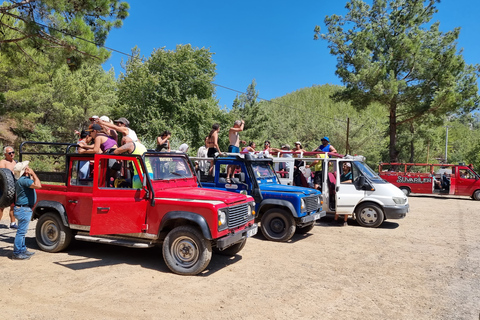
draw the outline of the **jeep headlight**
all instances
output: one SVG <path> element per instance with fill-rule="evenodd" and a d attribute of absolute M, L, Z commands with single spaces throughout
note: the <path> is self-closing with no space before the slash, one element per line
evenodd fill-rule
<path fill-rule="evenodd" d="M 305 201 L 302 197 L 301 202 L 301 209 L 302 211 L 306 210 L 306 206 Z"/>
<path fill-rule="evenodd" d="M 226 229 L 228 227 L 227 222 L 227 217 L 226 212 L 222 210 L 218 210 L 218 231 Z"/>
<path fill-rule="evenodd" d="M 400 197 L 394 197 L 392 198 L 395 204 L 405 204 L 406 202 L 406 198 Z"/>
<path fill-rule="evenodd" d="M 248 208 L 248 213 L 249 217 L 254 217 L 256 213 L 255 210 L 255 202 L 250 202 Z"/>

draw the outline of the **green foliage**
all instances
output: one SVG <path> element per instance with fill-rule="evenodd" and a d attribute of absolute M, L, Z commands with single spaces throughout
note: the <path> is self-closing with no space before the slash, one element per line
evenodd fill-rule
<path fill-rule="evenodd" d="M 0 8 L 0 52 L 6 54 L 12 58 L 16 57 L 15 53 L 20 52 L 33 59 L 27 52 L 27 48 L 31 48 L 41 53 L 46 54 L 53 52 L 62 56 L 63 61 L 68 57 L 74 56 L 79 63 L 83 60 L 95 57 L 99 63 L 108 59 L 109 53 L 106 49 L 99 48 L 94 44 L 78 39 L 82 38 L 100 45 L 104 44 L 109 32 L 113 27 L 118 28 L 122 26 L 122 22 L 128 15 L 129 6 L 127 2 L 116 0 L 30 0 L 21 2 L 15 1 L 4 1 Z"/>
<path fill-rule="evenodd" d="M 437 10 L 435 6 L 437 0 L 419 1 L 397 0 L 374 0 L 371 7 L 360 0 L 350 0 L 346 6 L 349 11 L 345 17 L 334 15 L 324 18 L 329 33 L 320 34 L 320 27 L 315 27 L 315 36 L 327 40 L 329 44 L 330 52 L 337 57 L 337 74 L 346 86 L 345 90 L 336 93 L 335 98 L 344 101 L 350 101 L 357 109 L 363 110 L 376 101 L 384 106 L 389 119 L 389 156 L 391 161 L 396 161 L 400 158 L 406 158 L 405 149 L 398 149 L 397 141 L 405 140 L 409 130 L 414 133 L 417 121 L 423 121 L 432 115 L 439 118 L 447 114 L 460 113 L 467 113 L 477 108 L 479 104 L 477 81 L 479 66 L 472 66 L 465 63 L 461 53 L 457 52 L 456 43 L 460 32 L 460 28 L 444 33 L 439 30 L 439 23 L 428 24 Z M 397 138 L 397 130 L 401 132 Z"/>
<path fill-rule="evenodd" d="M 125 73 L 120 74 L 118 84 L 118 92 L 119 106 L 115 111 L 115 115 L 125 117 L 130 120 L 131 126 L 148 146 L 155 146 L 155 142 L 158 135 L 166 129 L 172 132 L 172 141 L 185 142 L 189 145 L 191 150 L 203 145 L 204 139 L 214 122 L 222 123 L 226 118 L 225 112 L 217 107 L 218 102 L 214 97 L 215 90 L 212 83 L 216 74 L 211 52 L 204 48 L 193 48 L 189 45 L 178 45 L 175 51 L 161 49 L 155 50 L 144 63 L 140 57 L 139 49 L 133 49 L 133 57 L 128 60 L 125 65 Z M 174 144 L 173 148 L 179 147 Z"/>

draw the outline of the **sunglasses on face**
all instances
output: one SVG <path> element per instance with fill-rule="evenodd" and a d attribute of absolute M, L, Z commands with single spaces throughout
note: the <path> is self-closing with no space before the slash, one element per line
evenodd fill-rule
<path fill-rule="evenodd" d="M 11 152 L 6 153 L 10 155 L 15 154 L 15 151 L 11 151 L 13 152 Z"/>

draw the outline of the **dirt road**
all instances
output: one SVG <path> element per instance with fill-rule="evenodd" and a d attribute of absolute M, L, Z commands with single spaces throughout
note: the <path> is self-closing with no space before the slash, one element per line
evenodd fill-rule
<path fill-rule="evenodd" d="M 75 241 L 65 252 L 54 254 L 40 251 L 35 243 L 34 232 L 35 222 L 31 223 L 26 245 L 37 253 L 28 261 L 15 261 L 10 259 L 15 231 L 5 228 L 9 218 L 4 214 L 0 228 L 1 312 L 4 319 L 299 319 L 479 319 L 480 307 L 480 202 L 458 197 L 442 198 L 410 196 L 411 210 L 406 219 L 387 221 L 378 229 L 362 228 L 349 219 L 349 227 L 331 227 L 325 218 L 306 236 L 295 235 L 290 243 L 267 242 L 260 234 L 249 240 L 245 249 L 233 258 L 214 256 L 206 272 L 199 276 L 190 277 L 173 275 L 164 264 L 160 249 L 134 249 Z"/>

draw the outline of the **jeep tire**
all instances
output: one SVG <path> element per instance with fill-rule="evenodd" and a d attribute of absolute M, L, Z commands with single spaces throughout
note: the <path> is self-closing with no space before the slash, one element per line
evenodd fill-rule
<path fill-rule="evenodd" d="M 58 214 L 49 212 L 40 216 L 37 223 L 36 228 L 36 241 L 41 250 L 49 252 L 58 252 L 63 250 L 68 247 L 72 239 L 72 233 L 71 229 L 65 226 L 61 220 Z"/>
<path fill-rule="evenodd" d="M 13 203 L 15 196 L 15 181 L 14 176 L 10 169 L 2 168 L 0 170 L 0 208 L 4 208 L 9 207 Z"/>
<path fill-rule="evenodd" d="M 269 240 L 281 242 L 285 242 L 291 239 L 295 232 L 296 227 L 294 218 L 290 213 L 282 209 L 278 208 L 274 208 L 267 211 L 262 215 L 261 222 L 261 230 L 264 236 Z"/>
<path fill-rule="evenodd" d="M 208 265 L 212 256 L 212 251 L 211 242 L 208 240 L 203 238 L 202 234 L 194 226 L 179 226 L 170 231 L 167 235 L 164 241 L 162 250 L 165 263 L 172 272 L 182 275 L 195 275 L 203 271 Z"/>

